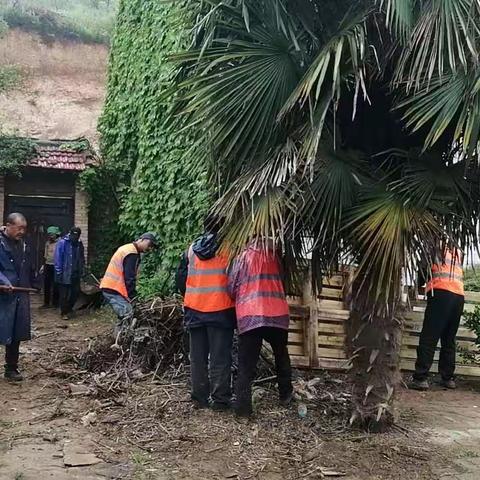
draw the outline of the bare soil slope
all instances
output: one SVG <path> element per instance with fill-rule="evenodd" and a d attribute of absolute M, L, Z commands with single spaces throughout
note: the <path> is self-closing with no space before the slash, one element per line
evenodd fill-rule
<path fill-rule="evenodd" d="M 104 99 L 108 50 L 104 45 L 84 45 L 76 43 L 55 42 L 46 44 L 37 36 L 12 29 L 6 37 L 0 40 L 0 65 L 16 65 L 22 72 L 23 81 L 19 88 L 0 94 L 0 128 L 4 131 L 17 133 L 21 135 L 43 138 L 73 138 L 84 136 L 96 143 L 97 138 L 96 127 Z"/>

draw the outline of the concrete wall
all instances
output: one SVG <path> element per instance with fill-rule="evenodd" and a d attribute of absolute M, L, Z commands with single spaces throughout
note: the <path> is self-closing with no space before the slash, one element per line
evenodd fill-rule
<path fill-rule="evenodd" d="M 80 190 L 78 178 L 76 182 L 75 193 L 75 204 L 74 225 L 81 228 L 82 232 L 82 241 L 84 245 L 86 257 L 88 260 L 89 226 L 88 215 L 88 211 L 89 201 L 88 196 L 85 191 Z"/>

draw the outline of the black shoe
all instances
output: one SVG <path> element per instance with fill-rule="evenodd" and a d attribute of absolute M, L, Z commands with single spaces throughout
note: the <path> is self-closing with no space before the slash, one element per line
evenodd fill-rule
<path fill-rule="evenodd" d="M 428 380 L 420 380 L 412 379 L 408 386 L 409 389 L 412 389 L 420 391 L 425 391 L 429 390 L 430 386 Z"/>
<path fill-rule="evenodd" d="M 192 400 L 194 409 L 197 410 L 208 409 L 210 405 L 209 404 L 208 402 L 201 402 L 196 400 Z"/>
<path fill-rule="evenodd" d="M 457 386 L 455 380 L 453 379 L 446 380 L 442 379 L 441 381 L 440 379 L 439 385 L 447 389 L 451 389 L 453 390 L 457 388 Z"/>
<path fill-rule="evenodd" d="M 284 407 L 289 407 L 295 400 L 293 394 L 293 392 L 292 392 L 288 394 L 280 397 L 280 405 Z"/>
<path fill-rule="evenodd" d="M 228 403 L 226 403 L 212 402 L 210 406 L 213 411 L 228 411 L 231 409 L 231 405 Z"/>
<path fill-rule="evenodd" d="M 23 376 L 22 376 L 17 368 L 7 368 L 9 369 L 5 369 L 5 371 L 4 378 L 9 381 L 16 382 L 20 382 L 24 380 Z"/>

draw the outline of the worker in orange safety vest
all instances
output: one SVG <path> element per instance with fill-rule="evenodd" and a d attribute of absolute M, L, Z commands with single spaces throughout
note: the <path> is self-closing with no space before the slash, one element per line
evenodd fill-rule
<path fill-rule="evenodd" d="M 117 320 L 114 332 L 117 339 L 123 329 L 130 321 L 133 314 L 132 300 L 136 297 L 136 284 L 137 276 L 142 254 L 150 251 L 158 246 L 157 239 L 153 233 L 145 233 L 139 237 L 138 241 L 121 246 L 115 253 L 111 259 L 100 285 L 104 297 L 117 315 Z"/>
<path fill-rule="evenodd" d="M 183 255 L 177 271 L 177 288 L 184 297 L 184 323 L 190 339 L 191 389 L 191 398 L 196 408 L 205 408 L 210 407 L 215 410 L 225 410 L 230 408 L 232 395 L 231 386 L 232 346 L 235 323 L 235 314 L 234 303 L 227 292 L 228 276 L 227 278 L 228 256 L 219 251 L 218 235 L 222 222 L 214 215 L 208 215 L 204 225 L 204 234 L 193 243 Z"/>
<path fill-rule="evenodd" d="M 456 354 L 456 344 L 455 340 L 464 306 L 464 291 L 462 263 L 463 259 L 461 252 L 455 249 L 445 249 L 444 255 L 437 254 L 431 270 L 431 277 L 426 286 L 427 305 L 422 329 L 417 350 L 417 358 L 415 366 L 415 372 L 409 388 L 420 390 L 429 390 L 428 375 L 433 362 L 436 348 L 439 340 L 442 340 L 438 365 L 438 370 L 441 378 L 439 383 L 444 387 L 450 389 L 456 388 L 454 377 Z"/>

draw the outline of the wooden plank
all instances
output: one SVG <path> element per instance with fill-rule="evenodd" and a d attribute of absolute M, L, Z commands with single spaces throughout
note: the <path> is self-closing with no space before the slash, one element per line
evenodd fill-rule
<path fill-rule="evenodd" d="M 321 347 L 323 348 L 318 348 L 319 357 L 324 358 L 346 359 L 347 358 L 345 353 L 343 349 L 337 348 L 325 348 Z"/>
<path fill-rule="evenodd" d="M 290 316 L 292 316 L 304 318 L 308 317 L 309 313 L 309 308 L 305 306 L 297 305 L 291 305 L 290 303 L 289 308 Z"/>
<path fill-rule="evenodd" d="M 318 368 L 329 370 L 343 371 L 351 369 L 351 364 L 349 360 L 339 359 L 323 358 L 319 358 L 318 364 Z"/>
<path fill-rule="evenodd" d="M 321 308 L 317 308 L 318 312 L 318 318 L 322 320 L 339 321 L 343 322 L 349 318 L 350 314 L 349 310 L 341 309 L 336 309 L 334 310 Z"/>
<path fill-rule="evenodd" d="M 457 339 L 476 339 L 476 334 L 467 328 L 461 326 L 457 333 Z M 416 323 L 409 323 L 404 326 L 404 332 L 411 333 L 420 333 L 422 329 L 422 324 Z"/>
<path fill-rule="evenodd" d="M 339 289 L 329 288 L 323 288 L 319 296 L 322 299 L 329 299 L 342 300 L 343 296 L 343 289 L 337 288 Z"/>
<path fill-rule="evenodd" d="M 318 335 L 318 344 L 322 346 L 335 346 L 335 347 L 339 346 L 343 348 L 345 345 L 345 335 Z"/>
<path fill-rule="evenodd" d="M 304 342 L 304 336 L 303 332 L 299 333 L 295 332 L 289 332 L 288 337 L 288 342 L 289 344 L 294 343 L 299 344 L 303 346 Z"/>
<path fill-rule="evenodd" d="M 337 310 L 341 311 L 344 310 L 344 305 L 342 301 L 329 300 L 325 299 L 320 299 L 322 300 L 318 300 L 318 310 Z"/>
<path fill-rule="evenodd" d="M 325 323 L 320 321 L 318 327 L 318 333 L 321 334 L 328 334 L 332 333 L 339 334 L 345 334 L 345 328 L 343 324 L 331 323 L 333 324 L 327 323 Z"/>
<path fill-rule="evenodd" d="M 416 360 L 417 356 L 416 350 L 417 349 L 413 348 L 403 347 L 400 355 L 402 359 L 411 359 Z M 457 365 L 464 364 L 465 360 L 462 356 L 460 352 L 457 352 L 456 359 L 456 361 Z M 438 361 L 439 357 L 439 351 L 438 349 L 435 353 L 434 357 L 434 361 Z"/>
<path fill-rule="evenodd" d="M 305 321 L 304 319 L 300 320 L 296 319 L 291 319 L 290 322 L 289 326 L 289 330 L 298 331 L 303 331 L 304 329 Z"/>
<path fill-rule="evenodd" d="M 456 365 L 456 374 L 468 376 L 480 377 L 480 366 L 460 365 Z M 401 369 L 407 371 L 415 371 L 415 361 L 411 360 L 401 360 Z M 431 369 L 431 373 L 438 373 L 438 362 L 434 362 Z"/>
<path fill-rule="evenodd" d="M 480 304 L 480 292 L 476 292 L 466 291 L 465 294 L 465 301 L 469 303 L 475 303 Z"/>
<path fill-rule="evenodd" d="M 411 312 L 407 313 L 407 318 L 410 318 L 411 314 L 412 313 L 420 314 L 423 316 L 425 311 L 426 305 L 424 301 L 422 304 L 414 306 L 415 310 Z M 479 305 L 472 303 L 465 303 L 464 306 L 464 312 L 468 312 L 469 313 L 474 312 L 475 308 Z M 415 315 L 415 317 L 419 316 L 420 315 Z"/>
<path fill-rule="evenodd" d="M 310 366 L 314 367 L 318 366 L 318 359 L 319 355 L 318 348 L 318 342 L 316 338 L 318 330 L 318 311 L 316 307 L 316 303 L 313 298 L 310 305 L 310 317 L 308 325 L 308 329 L 306 331 L 305 341 L 308 346 L 310 362 Z"/>
<path fill-rule="evenodd" d="M 403 334 L 402 341 L 402 345 L 407 346 L 417 346 L 419 342 L 419 336 L 407 334 Z M 478 348 L 475 343 L 471 340 L 458 340 L 457 338 L 456 342 L 458 346 L 469 350 L 470 351 L 476 351 Z M 440 341 L 439 344 L 440 346 Z"/>
<path fill-rule="evenodd" d="M 291 364 L 292 366 L 296 368 L 308 368 L 309 366 L 309 361 L 308 357 L 296 355 L 292 355 L 290 356 Z"/>
<path fill-rule="evenodd" d="M 322 281 L 322 285 L 326 287 L 338 286 L 343 287 L 345 280 L 343 275 L 334 275 L 334 276 L 327 278 L 326 278 Z"/>
<path fill-rule="evenodd" d="M 288 350 L 290 355 L 295 356 L 304 356 L 304 350 L 303 346 L 297 345 L 288 345 Z"/>

